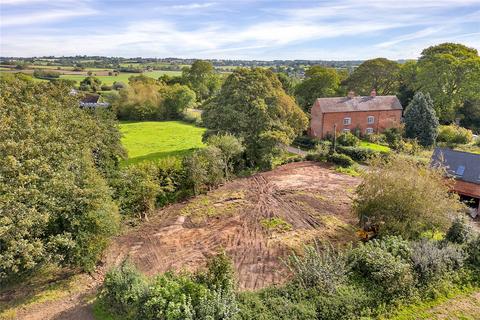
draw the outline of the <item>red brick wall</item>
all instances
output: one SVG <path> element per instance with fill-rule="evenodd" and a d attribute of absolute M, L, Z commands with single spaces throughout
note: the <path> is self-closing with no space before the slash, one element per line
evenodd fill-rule
<path fill-rule="evenodd" d="M 317 108 L 312 108 L 311 134 L 318 137 L 323 138 L 328 134 L 333 134 L 335 123 L 336 125 L 337 133 L 341 133 L 345 129 L 349 129 L 353 133 L 356 128 L 359 128 L 364 135 L 367 128 L 372 128 L 375 133 L 380 133 L 389 128 L 399 126 L 402 112 L 401 110 L 373 111 L 340 112 L 336 113 L 330 113 L 320 114 L 320 110 Z M 351 120 L 351 125 L 343 125 L 343 119 L 350 116 Z M 368 124 L 367 119 L 368 116 L 374 116 L 374 124 Z"/>

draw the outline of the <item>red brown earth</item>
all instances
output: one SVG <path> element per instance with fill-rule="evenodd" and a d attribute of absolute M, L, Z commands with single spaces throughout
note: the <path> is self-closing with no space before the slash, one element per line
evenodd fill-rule
<path fill-rule="evenodd" d="M 147 222 L 114 239 L 106 252 L 102 263 L 80 291 L 73 293 L 70 297 L 29 307 L 17 313 L 17 319 L 93 319 L 86 297 L 92 296 L 102 280 L 106 270 L 128 258 L 144 273 L 152 275 L 170 270 L 193 270 L 203 266 L 208 258 L 221 250 L 225 250 L 234 262 L 239 288 L 243 290 L 252 290 L 286 281 L 288 273 L 282 260 L 293 250 L 301 249 L 302 244 L 315 240 L 332 242 L 340 244 L 355 240 L 356 219 L 351 210 L 352 195 L 360 179 L 337 173 L 325 165 L 311 162 L 300 162 L 284 165 L 272 171 L 233 181 L 207 194 L 162 209 Z M 290 225 L 286 232 L 266 227 L 265 222 L 272 218 L 279 218 Z"/>

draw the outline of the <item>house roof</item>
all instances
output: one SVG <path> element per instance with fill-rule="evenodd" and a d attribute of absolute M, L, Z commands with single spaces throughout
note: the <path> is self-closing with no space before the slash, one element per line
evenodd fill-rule
<path fill-rule="evenodd" d="M 403 110 L 400 102 L 396 96 L 392 95 L 393 96 L 374 96 L 376 97 L 368 96 L 342 97 L 322 98 L 318 98 L 316 102 L 319 106 L 322 113 L 347 112 L 364 111 Z"/>
<path fill-rule="evenodd" d="M 477 154 L 453 150 L 445 148 L 436 148 L 432 156 L 431 166 L 437 166 L 442 165 L 446 167 L 448 173 L 455 177 L 457 179 L 476 184 L 480 184 L 480 154 Z"/>

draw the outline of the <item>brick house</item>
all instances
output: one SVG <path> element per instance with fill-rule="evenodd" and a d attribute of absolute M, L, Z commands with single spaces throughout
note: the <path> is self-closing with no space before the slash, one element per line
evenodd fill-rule
<path fill-rule="evenodd" d="M 311 122 L 309 132 L 311 136 L 322 138 L 333 133 L 336 127 L 337 133 L 348 131 L 354 133 L 357 129 L 363 134 L 380 133 L 389 128 L 398 127 L 400 124 L 403 109 L 400 102 L 396 96 L 377 96 L 373 89 L 370 96 L 355 96 L 351 91 L 347 97 L 318 98 L 315 102 L 311 109 Z"/>
<path fill-rule="evenodd" d="M 480 154 L 476 154 L 443 148 L 436 148 L 432 156 L 431 166 L 436 167 L 441 165 L 445 167 L 449 176 L 455 178 L 455 183 L 453 187 L 453 191 L 459 194 L 462 200 L 468 201 L 468 205 L 472 208 L 471 212 L 474 217 L 480 214 Z"/>

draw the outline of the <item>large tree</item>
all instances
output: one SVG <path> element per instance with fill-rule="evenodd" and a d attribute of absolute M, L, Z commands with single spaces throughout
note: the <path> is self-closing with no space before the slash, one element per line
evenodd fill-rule
<path fill-rule="evenodd" d="M 452 122 L 458 115 L 459 111 L 466 100 L 471 100 L 480 98 L 480 58 L 476 49 L 470 48 L 460 44 L 450 43 L 444 43 L 424 49 L 418 62 L 417 88 L 423 92 L 429 93 L 433 100 L 436 112 L 442 122 Z"/>
<path fill-rule="evenodd" d="M 272 157 L 281 144 L 288 144 L 307 127 L 308 119 L 292 98 L 285 93 L 280 82 L 273 72 L 259 68 L 249 69 L 241 68 L 236 70 L 227 78 L 218 95 L 207 105 L 202 116 L 205 126 L 215 133 L 230 133 L 243 139 L 246 149 L 247 160 L 252 164 L 267 166 L 271 164 Z"/>
<path fill-rule="evenodd" d="M 0 280 L 32 270 L 48 260 L 71 266 L 79 266 L 88 269 L 93 266 L 106 244 L 109 235 L 114 232 L 118 221 L 117 209 L 111 199 L 105 177 L 115 164 L 115 157 L 121 155 L 121 150 L 115 151 L 119 144 L 120 135 L 117 128 L 111 127 L 112 123 L 103 116 L 79 108 L 77 98 L 69 94 L 70 87 L 60 84 L 30 83 L 18 80 L 0 82 L 0 193 Z"/>
<path fill-rule="evenodd" d="M 352 90 L 361 95 L 369 95 L 372 89 L 376 89 L 377 95 L 392 95 L 397 93 L 399 82 L 399 76 L 400 66 L 397 62 L 389 60 L 385 58 L 377 58 L 375 59 L 367 60 L 360 64 L 344 82 L 348 89 Z"/>
<path fill-rule="evenodd" d="M 429 94 L 424 95 L 422 92 L 417 92 L 405 110 L 404 118 L 405 124 L 405 135 L 409 138 L 417 139 L 422 146 L 430 146 L 435 143 L 438 132 L 438 127 L 439 123 Z"/>
<path fill-rule="evenodd" d="M 202 101 L 209 98 L 215 94 L 218 90 L 220 86 L 220 79 L 214 71 L 213 65 L 210 62 L 201 60 L 196 60 L 191 66 L 183 69 L 182 74 L 183 82 L 189 86 L 196 94 L 199 101 Z"/>
<path fill-rule="evenodd" d="M 306 79 L 295 87 L 295 96 L 299 104 L 305 112 L 310 112 L 311 107 L 317 98 L 335 96 L 338 91 L 340 83 L 340 79 L 338 74 L 335 69 L 321 66 L 313 66 L 305 72 Z"/>

